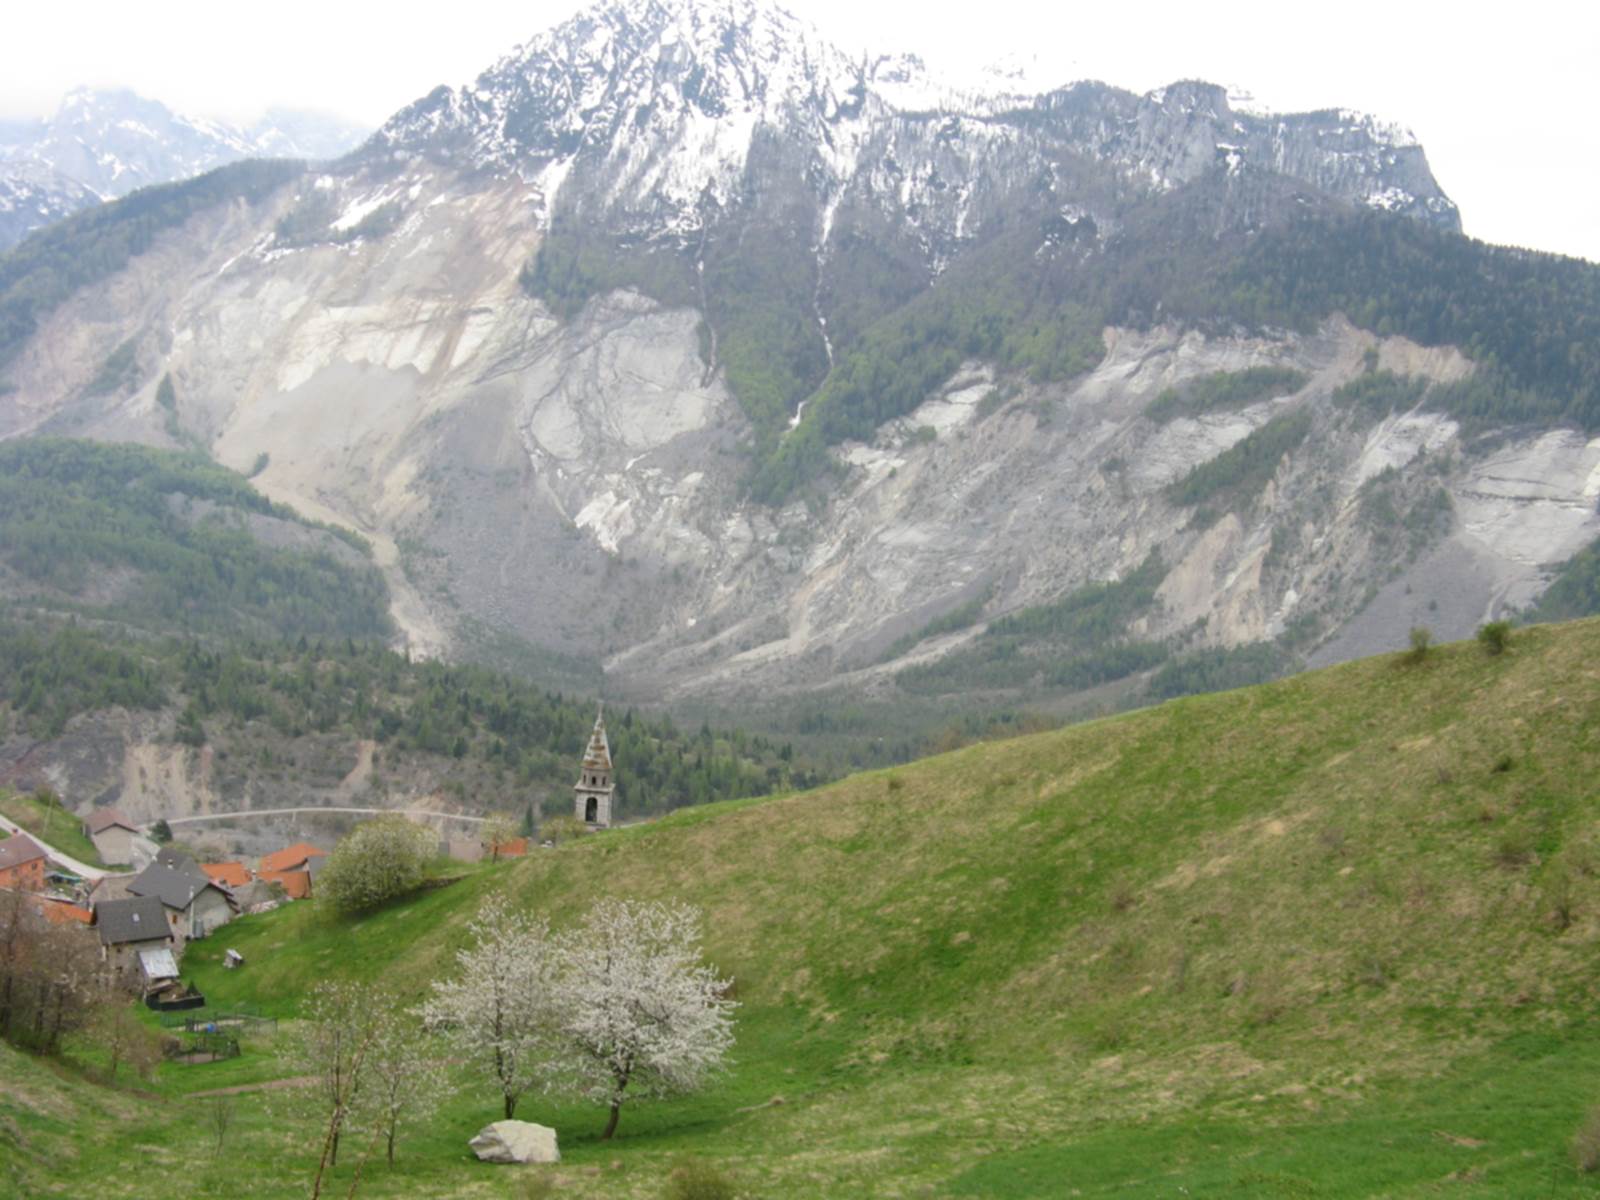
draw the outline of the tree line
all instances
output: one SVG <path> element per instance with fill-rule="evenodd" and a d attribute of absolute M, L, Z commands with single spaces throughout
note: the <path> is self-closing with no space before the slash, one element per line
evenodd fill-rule
<path fill-rule="evenodd" d="M 595 717 L 595 701 L 553 692 L 482 666 L 423 661 L 356 639 L 210 642 L 153 637 L 138 642 L 79 625 L 26 621 L 0 613 L 0 700 L 36 735 L 55 736 L 79 713 L 114 707 L 179 710 L 179 739 L 195 745 L 258 721 L 289 740 L 317 732 L 371 739 L 384 746 L 488 766 L 519 787 L 542 785 L 558 791 L 569 785 Z M 791 745 L 740 730 L 681 730 L 669 717 L 627 708 L 612 713 L 607 723 L 617 775 L 617 812 L 641 817 L 686 805 L 823 782 L 821 768 L 798 760 Z"/>

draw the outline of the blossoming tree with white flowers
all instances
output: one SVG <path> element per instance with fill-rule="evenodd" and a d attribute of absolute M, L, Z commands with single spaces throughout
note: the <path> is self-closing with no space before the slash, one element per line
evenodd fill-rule
<path fill-rule="evenodd" d="M 699 913 L 686 905 L 610 900 L 602 901 L 579 926 L 556 939 L 556 971 L 562 1039 L 566 1044 L 564 1088 L 610 1108 L 603 1141 L 615 1133 L 624 1099 L 662 1096 L 695 1090 L 721 1068 L 733 1040 L 731 1013 L 736 1003 L 726 997 L 731 985 L 701 961 Z"/>

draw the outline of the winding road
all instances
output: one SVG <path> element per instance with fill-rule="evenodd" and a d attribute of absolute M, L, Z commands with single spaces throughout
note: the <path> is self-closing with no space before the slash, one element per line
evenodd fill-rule
<path fill-rule="evenodd" d="M 61 852 L 30 831 L 23 828 L 4 816 L 0 816 L 0 829 L 12 834 L 25 833 L 45 851 L 50 860 L 87 879 L 97 881 L 110 875 L 127 873 L 93 867 Z"/>
<path fill-rule="evenodd" d="M 362 807 L 301 806 L 269 809 L 255 809 L 236 812 L 205 814 L 165 818 L 168 827 L 190 824 L 259 817 L 330 813 L 372 815 L 395 813 L 414 819 L 440 818 L 463 821 L 474 824 L 482 824 L 487 818 L 426 810 L 402 810 Z"/>

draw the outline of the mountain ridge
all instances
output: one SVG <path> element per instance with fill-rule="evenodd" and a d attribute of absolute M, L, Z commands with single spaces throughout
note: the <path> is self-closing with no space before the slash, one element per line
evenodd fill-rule
<path fill-rule="evenodd" d="M 101 201 L 118 198 L 142 187 L 188 179 L 231 162 L 249 158 L 334 159 L 355 146 L 363 130 L 333 115 L 274 107 L 246 127 L 184 115 L 126 88 L 77 87 L 66 94 L 49 118 L 7 121 L 0 147 L 0 251 L 11 248 L 37 229 Z"/>
<path fill-rule="evenodd" d="M 1090 704 L 1126 704 L 1169 659 L 1236 651 L 1258 664 L 1400 643 L 1413 623 L 1452 637 L 1531 602 L 1557 567 L 1598 535 L 1600 272 L 1548 256 L 1521 256 L 1461 238 L 1438 184 L 1405 186 L 1427 160 L 1406 135 L 1337 110 L 1281 121 L 1232 110 L 1221 88 L 1182 83 L 1142 97 L 1092 83 L 958 113 L 888 104 L 923 76 L 914 63 L 803 50 L 810 36 L 750 5 L 716 7 L 694 23 L 682 7 L 594 9 L 488 69 L 482 96 L 445 88 L 402 112 L 353 156 L 323 167 L 239 165 L 38 235 L 0 265 L 6 355 L 0 432 L 201 444 L 280 501 L 363 532 L 386 573 L 398 623 L 417 653 L 450 655 L 457 625 L 476 620 L 560 652 L 603 659 L 610 683 L 639 696 L 735 704 L 774 694 L 820 703 L 854 688 L 889 705 L 908 699 L 899 674 L 972 647 L 993 690 L 947 692 L 951 703 L 1033 703 L 1047 679 L 1095 680 Z M 1091 646 L 1071 631 L 1019 642 L 1003 623 L 1132 576 L 1155 554 L 1166 572 L 1150 602 Z M 1149 415 L 1164 393 L 1268 367 L 1307 384 L 1168 421 Z M 1226 485 L 1178 486 L 1213 461 L 1243 473 Z M 676 173 L 703 146 L 715 151 L 700 177 Z M 91 295 L 79 268 L 106 259 Z M 1397 186 L 1417 204 L 1381 204 Z"/>

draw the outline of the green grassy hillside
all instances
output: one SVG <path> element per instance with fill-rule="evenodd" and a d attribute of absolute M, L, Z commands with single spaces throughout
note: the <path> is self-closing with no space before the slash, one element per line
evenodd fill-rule
<path fill-rule="evenodd" d="M 1417 664 L 1398 654 L 863 775 L 813 793 L 708 806 L 490 869 L 364 920 L 338 923 L 308 904 L 242 922 L 191 952 L 188 966 L 209 995 L 293 1017 L 304 986 L 331 975 L 381 979 L 413 998 L 448 960 L 479 900 L 503 889 L 564 925 L 600 894 L 684 898 L 706 909 L 711 958 L 738 981 L 739 1038 L 732 1075 L 701 1097 L 627 1112 L 617 1142 L 599 1144 L 604 1113 L 528 1100 L 524 1115 L 561 1131 L 563 1195 L 655 1197 L 678 1156 L 714 1159 L 756 1196 L 1565 1196 L 1600 1191 L 1570 1166 L 1568 1140 L 1600 1092 L 1600 975 L 1600 620 L 1522 630 L 1500 657 L 1472 643 L 1438 648 Z M 224 1067 L 165 1069 L 158 1094 L 116 1141 L 153 1148 L 202 1195 L 221 1195 L 247 1169 L 260 1196 L 302 1195 L 309 1153 L 274 1127 L 261 1097 L 248 1093 L 225 1171 L 184 1127 L 195 1111 L 182 1092 L 274 1073 L 270 1046 Z M 467 1161 L 464 1140 L 495 1115 L 494 1095 L 481 1087 L 453 1102 L 392 1172 L 379 1166 L 362 1185 L 362 1195 L 503 1195 L 514 1172 Z M 139 1195 L 135 1179 L 99 1150 L 68 1156 L 41 1140 L 63 1194 Z M 217 969 L 226 945 L 247 955 L 243 972 Z M 0 1122 L 35 1128 L 0 1094 Z M 77 1097 L 86 1121 L 108 1099 Z"/>

